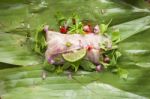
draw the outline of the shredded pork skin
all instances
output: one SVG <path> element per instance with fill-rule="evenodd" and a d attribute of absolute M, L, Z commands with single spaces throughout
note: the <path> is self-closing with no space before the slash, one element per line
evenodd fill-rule
<path fill-rule="evenodd" d="M 58 32 L 50 31 L 48 31 L 48 27 L 45 27 L 46 37 L 47 45 L 47 49 L 45 53 L 45 56 L 48 61 L 53 64 L 58 64 L 63 62 L 63 59 L 62 59 L 58 62 L 53 59 L 59 56 L 63 53 L 66 53 L 71 51 L 75 51 L 83 48 L 87 48 L 88 46 L 92 46 L 92 49 L 88 50 L 87 51 L 87 56 L 86 54 L 85 58 L 96 64 L 99 64 L 100 58 L 102 55 L 101 46 L 100 46 L 102 42 L 103 45 L 104 43 L 106 47 L 109 48 L 112 46 L 112 42 L 111 42 L 110 38 L 107 37 L 103 35 L 97 34 L 92 33 L 83 35 L 84 34 L 62 34 Z M 68 42 L 72 45 L 69 47 L 67 47 L 66 44 Z"/>

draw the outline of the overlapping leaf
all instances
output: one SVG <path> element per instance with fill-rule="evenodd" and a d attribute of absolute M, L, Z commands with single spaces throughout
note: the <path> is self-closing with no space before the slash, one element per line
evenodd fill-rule
<path fill-rule="evenodd" d="M 150 97 L 149 91 L 150 89 L 150 71 L 150 47 L 149 43 L 150 23 L 150 11 L 142 5 L 140 8 L 131 5 L 120 0 L 70 0 L 72 1 L 64 0 L 45 0 L 14 0 L 10 1 L 6 0 L 1 0 L 0 3 L 1 7 L 0 8 L 1 13 L 0 14 L 0 62 L 4 62 L 0 64 L 3 69 L 0 72 L 0 96 L 3 99 L 26 99 L 27 97 L 30 99 L 50 99 L 48 98 L 57 99 L 74 99 L 78 98 L 85 99 L 98 99 L 96 98 L 104 99 L 102 98 L 110 99 L 114 98 L 115 99 L 129 98 L 144 99 Z M 28 32 L 32 38 L 36 28 L 42 24 L 49 24 L 51 28 L 55 29 L 57 28 L 56 21 L 54 18 L 54 14 L 58 11 L 62 12 L 64 15 L 69 16 L 74 12 L 80 15 L 82 19 L 90 19 L 93 23 L 98 23 L 102 22 L 107 23 L 111 18 L 112 20 L 111 26 L 115 29 L 119 28 L 121 33 L 121 42 L 119 46 L 120 50 L 123 55 L 119 60 L 119 65 L 124 68 L 127 68 L 129 72 L 129 76 L 127 80 L 122 80 L 116 75 L 106 72 L 97 73 L 95 72 L 86 72 L 80 71 L 76 74 L 73 74 L 72 79 L 68 79 L 67 73 L 62 74 L 58 75 L 54 73 L 47 73 L 47 76 L 45 80 L 42 80 L 42 75 L 43 71 L 41 67 L 40 62 L 41 58 L 36 55 L 29 47 L 32 43 L 26 43 L 26 36 Z M 17 67 L 8 69 L 4 69 L 4 67 L 13 67 L 17 65 L 36 65 L 32 67 Z M 144 1 L 137 0 L 139 2 Z M 10 64 L 3 64 L 8 63 Z M 13 64 L 15 65 L 8 65 Z"/>

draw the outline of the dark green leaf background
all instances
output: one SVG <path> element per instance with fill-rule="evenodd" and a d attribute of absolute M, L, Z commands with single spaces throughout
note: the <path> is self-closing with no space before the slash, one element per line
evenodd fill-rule
<path fill-rule="evenodd" d="M 3 99 L 66 99 L 131 99 L 143 99 L 150 98 L 150 43 L 150 5 L 142 0 L 75 0 L 0 0 L 0 97 Z M 79 71 L 76 73 L 74 73 L 72 79 L 68 79 L 67 72 L 63 74 L 59 75 L 54 73 L 47 73 L 47 76 L 45 80 L 42 80 L 41 76 L 43 71 L 41 65 L 42 61 L 42 57 L 34 53 L 31 48 L 33 43 L 26 41 L 26 37 L 30 32 L 32 37 L 33 37 L 37 28 L 43 24 L 48 24 L 53 29 L 58 29 L 54 16 L 58 11 L 65 15 L 65 16 L 69 16 L 73 13 L 79 14 L 82 19 L 86 19 L 90 20 L 93 24 L 100 23 L 107 23 L 112 19 L 111 27 L 115 29 L 120 29 L 121 35 L 121 41 L 119 45 L 120 50 L 123 54 L 119 61 L 118 66 L 122 67 L 127 69 L 129 73 L 128 79 L 126 80 L 120 79 L 118 76 L 108 72 L 104 72 L 104 71 L 100 73 L 94 72 Z M 34 42 L 34 38 L 30 39 Z"/>

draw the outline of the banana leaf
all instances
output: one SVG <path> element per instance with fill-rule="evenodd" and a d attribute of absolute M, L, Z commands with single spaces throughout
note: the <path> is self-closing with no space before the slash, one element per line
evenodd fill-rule
<path fill-rule="evenodd" d="M 142 0 L 133 0 L 132 2 L 128 0 L 61 0 L 5 0 L 1 0 L 0 3 L 0 70 L 0 98 L 5 99 L 27 99 L 25 98 L 34 99 L 89 99 L 126 99 L 124 98 L 133 99 L 133 98 L 140 99 L 146 99 L 150 98 L 150 58 L 150 38 L 149 40 L 150 32 L 150 15 L 149 4 Z M 119 48 L 123 56 L 119 59 L 118 66 L 128 69 L 129 74 L 128 78 L 125 80 L 119 78 L 118 76 L 106 71 L 99 72 L 92 72 L 80 71 L 72 74 L 72 78 L 68 78 L 68 73 L 67 71 L 61 74 L 52 73 L 43 71 L 41 61 L 42 63 L 42 57 L 36 54 L 32 49 L 33 44 L 34 40 L 34 35 L 38 27 L 44 24 L 48 24 L 53 29 L 58 29 L 54 15 L 59 11 L 66 16 L 70 16 L 73 13 L 79 14 L 82 19 L 87 19 L 94 23 L 108 23 L 112 18 L 111 28 L 115 28 L 120 30 L 121 34 L 121 41 L 119 45 Z M 33 42 L 28 42 L 27 36 L 29 35 L 31 37 Z"/>

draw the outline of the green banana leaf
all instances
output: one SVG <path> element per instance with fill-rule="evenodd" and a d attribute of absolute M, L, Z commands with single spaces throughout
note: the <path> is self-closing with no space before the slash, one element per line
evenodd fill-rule
<path fill-rule="evenodd" d="M 0 70 L 0 98 L 5 99 L 27 99 L 25 98 L 34 99 L 135 99 L 146 99 L 150 98 L 150 43 L 149 45 L 150 39 L 150 9 L 149 4 L 148 4 L 142 0 L 133 0 L 132 2 L 129 0 L 54 0 L 1 0 L 0 3 Z M 80 71 L 72 74 L 72 78 L 68 78 L 68 73 L 67 71 L 59 75 L 55 73 L 45 72 L 42 69 L 42 57 L 36 54 L 32 49 L 33 44 L 34 40 L 34 35 L 39 26 L 46 24 L 50 25 L 51 29 L 58 29 L 54 15 L 59 11 L 66 16 L 70 16 L 73 13 L 79 14 L 82 19 L 87 19 L 94 23 L 108 23 L 112 18 L 111 28 L 115 28 L 120 30 L 121 34 L 121 41 L 119 45 L 119 48 L 123 55 L 119 60 L 118 65 L 119 66 L 128 70 L 129 74 L 127 80 L 120 79 L 118 75 L 115 75 L 106 71 L 99 72 L 92 72 Z M 33 42 L 28 42 L 27 35 L 31 36 Z"/>

